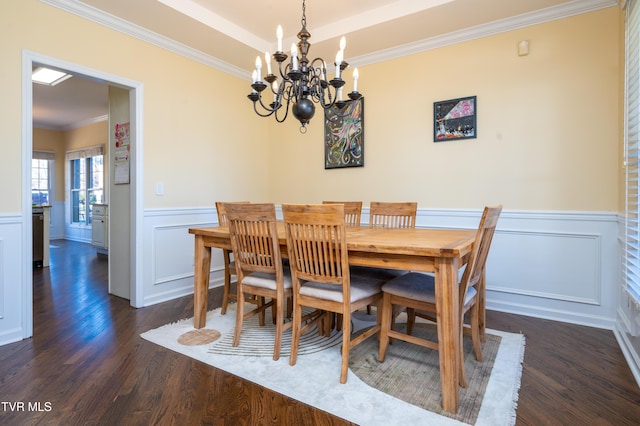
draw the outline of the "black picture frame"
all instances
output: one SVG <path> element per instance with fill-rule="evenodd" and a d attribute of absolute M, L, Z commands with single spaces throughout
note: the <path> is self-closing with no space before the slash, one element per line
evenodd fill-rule
<path fill-rule="evenodd" d="M 434 142 L 442 142 L 456 140 L 477 138 L 477 96 L 466 97 L 434 102 L 433 107 L 433 132 Z"/>
<path fill-rule="evenodd" d="M 332 107 L 325 110 L 324 125 L 324 165 L 325 169 L 330 169 L 354 167 L 364 167 L 364 96 L 356 100 L 351 100 L 344 102 L 338 102 Z"/>

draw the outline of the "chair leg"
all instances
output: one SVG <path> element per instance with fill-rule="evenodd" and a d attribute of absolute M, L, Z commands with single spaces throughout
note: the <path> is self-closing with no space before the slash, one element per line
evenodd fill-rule
<path fill-rule="evenodd" d="M 332 312 L 327 312 L 326 315 L 325 323 L 324 328 L 324 334 L 326 337 L 330 337 L 332 329 L 333 329 L 335 321 L 335 318 L 336 314 Z"/>
<path fill-rule="evenodd" d="M 284 305 L 283 301 L 274 300 L 274 304 L 272 306 L 272 312 L 275 308 L 276 312 L 276 333 L 274 347 L 273 360 L 277 361 L 279 358 L 281 347 L 282 338 L 284 321 Z"/>
<path fill-rule="evenodd" d="M 477 307 L 478 311 L 477 315 L 478 321 L 478 328 L 481 342 L 486 342 L 486 270 L 483 270 L 482 276 L 477 288 L 478 294 Z"/>
<path fill-rule="evenodd" d="M 412 335 L 413 329 L 415 322 L 415 309 L 407 307 L 406 311 L 407 315 L 407 333 L 408 335 Z"/>
<path fill-rule="evenodd" d="M 241 291 L 241 287 L 238 283 L 238 300 L 236 314 L 236 323 L 234 333 L 234 337 L 232 345 L 234 347 L 238 346 L 243 323 L 244 315 L 244 302 L 243 304 L 244 297 Z"/>
<path fill-rule="evenodd" d="M 265 303 L 265 299 L 263 296 L 259 296 L 258 298 L 257 296 L 257 305 L 260 310 L 258 313 L 259 323 L 260 327 L 265 325 L 265 309 L 261 309 Z"/>
<path fill-rule="evenodd" d="M 459 366 L 459 385 L 464 388 L 467 388 L 468 384 L 467 383 L 466 373 L 464 363 L 463 337 L 463 333 L 461 328 L 461 332 L 459 334 L 459 358 L 458 362 Z M 460 320 L 460 327 L 463 327 L 463 317 Z"/>
<path fill-rule="evenodd" d="M 291 318 L 292 317 L 293 307 L 293 297 L 291 296 L 292 297 L 288 297 L 286 303 L 287 308 L 286 315 L 287 318 Z"/>
<path fill-rule="evenodd" d="M 292 340 L 291 347 L 289 364 L 292 366 L 296 364 L 298 348 L 300 339 L 300 333 L 302 317 L 302 311 L 301 306 L 294 301 L 293 308 L 292 331 Z"/>
<path fill-rule="evenodd" d="M 378 328 L 377 336 L 378 342 L 380 341 L 381 333 L 380 333 L 382 317 L 382 298 L 380 298 L 376 303 L 376 324 Z"/>
<path fill-rule="evenodd" d="M 349 312 L 345 312 L 343 315 L 343 326 L 342 331 L 343 331 L 342 354 L 342 358 L 340 378 L 340 383 L 343 384 L 347 382 L 348 370 L 349 355 L 350 351 L 351 329 L 351 318 Z"/>
<path fill-rule="evenodd" d="M 479 314 L 479 306 L 475 305 L 471 307 L 470 314 L 470 320 L 473 346 L 475 355 L 477 361 L 482 362 L 483 358 L 481 344 L 482 340 L 481 329 Z"/>
<path fill-rule="evenodd" d="M 222 300 L 221 315 L 225 315 L 226 313 L 229 299 L 231 282 L 231 276 L 228 263 L 226 261 L 225 265 L 224 276 L 223 298 Z"/>
<path fill-rule="evenodd" d="M 390 330 L 395 331 L 396 329 L 396 319 L 401 312 L 402 311 L 401 306 L 396 305 L 392 305 L 391 319 Z M 409 313 L 409 311 L 414 312 L 414 310 L 408 307 L 406 308 L 407 314 L 407 334 L 412 334 L 413 324 L 415 321 L 415 315 Z M 393 345 L 394 341 L 394 338 L 389 338 L 389 345 Z"/>
<path fill-rule="evenodd" d="M 384 293 L 383 298 L 379 305 L 381 309 L 381 325 L 379 343 L 379 354 L 378 358 L 380 362 L 383 362 L 385 358 L 387 347 L 389 343 L 389 337 L 388 333 L 391 325 L 392 318 L 392 313 L 393 307 L 391 301 L 391 295 Z"/>

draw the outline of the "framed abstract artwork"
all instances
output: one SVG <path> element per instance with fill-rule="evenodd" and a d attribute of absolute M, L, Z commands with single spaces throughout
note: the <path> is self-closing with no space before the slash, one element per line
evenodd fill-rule
<path fill-rule="evenodd" d="M 475 95 L 470 97 L 460 98 L 443 101 L 434 102 L 434 142 L 439 142 L 453 140 L 476 138 L 477 134 L 476 115 L 477 117 L 477 100 Z"/>
<path fill-rule="evenodd" d="M 343 168 L 350 167 L 364 167 L 364 97 L 357 100 L 338 103 L 331 108 L 325 110 L 324 131 L 324 159 L 325 169 Z"/>

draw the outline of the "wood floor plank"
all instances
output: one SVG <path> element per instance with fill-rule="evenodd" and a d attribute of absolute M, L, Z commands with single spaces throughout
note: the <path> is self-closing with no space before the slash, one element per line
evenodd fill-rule
<path fill-rule="evenodd" d="M 193 297 L 186 297 L 141 309 L 130 308 L 128 301 L 107 294 L 107 260 L 85 244 L 56 240 L 49 268 L 34 270 L 34 338 L 0 347 L 0 401 L 41 403 L 42 411 L 13 411 L 0 409 L 0 424 L 31 425 L 121 425 L 347 425 L 351 423 L 237 377 L 144 340 L 139 335 L 143 332 L 193 315 Z M 640 418 L 640 392 L 611 331 L 597 329 L 496 312 L 487 312 L 487 323 L 490 328 L 524 333 L 527 339 L 522 380 L 517 413 L 517 425 L 638 425 Z M 221 290 L 209 291 L 208 305 L 212 308 L 221 305 Z"/>

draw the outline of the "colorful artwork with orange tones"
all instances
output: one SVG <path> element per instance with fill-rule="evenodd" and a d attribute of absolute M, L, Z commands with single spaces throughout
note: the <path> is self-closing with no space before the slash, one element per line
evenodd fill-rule
<path fill-rule="evenodd" d="M 444 101 L 434 102 L 434 142 L 438 142 L 452 140 L 476 138 L 477 134 L 476 118 L 477 114 L 477 100 L 475 96 Z"/>

